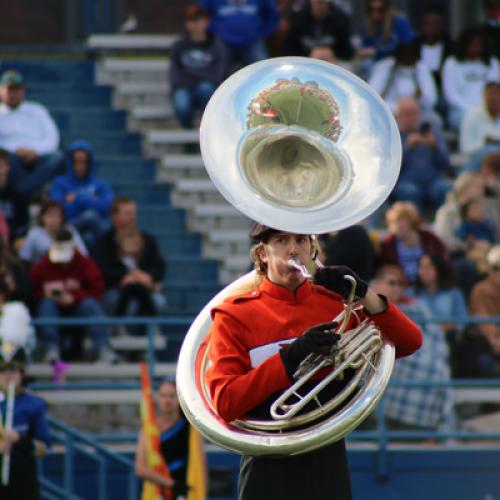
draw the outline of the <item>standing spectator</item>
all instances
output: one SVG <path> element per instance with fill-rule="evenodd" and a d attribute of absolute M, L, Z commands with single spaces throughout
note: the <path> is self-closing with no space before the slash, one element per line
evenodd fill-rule
<path fill-rule="evenodd" d="M 421 387 L 415 388 L 403 387 L 389 387 L 384 396 L 384 409 L 390 428 L 429 430 L 434 429 L 451 430 L 453 419 L 453 396 L 451 390 L 446 387 Z M 451 373 L 449 361 L 449 350 L 445 337 L 440 329 L 436 324 L 426 323 L 421 326 L 423 337 L 423 346 L 412 357 L 397 359 L 394 366 L 393 376 L 397 381 L 418 382 L 449 382 L 451 378 Z M 419 319 L 431 319 L 431 313 L 426 306 L 416 299 L 405 296 L 404 291 L 405 280 L 400 268 L 396 266 L 388 266 L 380 269 L 377 273 L 372 286 L 376 292 L 384 295 L 417 323 Z"/>
<path fill-rule="evenodd" d="M 24 100 L 25 94 L 25 88 L 22 75 L 17 72 L 10 70 L 3 73 L 0 79 L 0 98 L 2 102 L 0 106 L 0 146 L 10 152 L 11 174 L 14 185 L 23 195 L 31 195 L 36 192 L 57 173 L 62 163 L 62 153 L 57 150 L 59 143 L 59 133 L 57 128 L 45 107 L 37 103 Z"/>
<path fill-rule="evenodd" d="M 452 54 L 454 47 L 453 42 L 445 30 L 444 23 L 444 15 L 442 10 L 438 5 L 433 5 L 426 8 L 423 14 L 420 34 L 414 41 L 420 60 L 427 68 L 431 72 L 439 94 L 441 94 L 441 73 L 444 62 L 448 56 Z"/>
<path fill-rule="evenodd" d="M 36 458 L 43 456 L 50 445 L 50 436 L 46 417 L 47 407 L 45 402 L 25 388 L 25 366 L 16 353 L 14 360 L 0 362 L 0 390 L 7 396 L 10 384 L 14 382 L 15 392 L 12 429 L 8 430 L 2 429 L 0 444 L 0 451 L 4 460 L 6 455 L 10 453 L 10 470 L 8 485 L 0 484 L 0 499 L 15 499 L 38 500 L 40 496 Z M 0 413 L 4 423 L 9 398 L 3 397 L 0 403 Z"/>
<path fill-rule="evenodd" d="M 28 200 L 13 185 L 10 175 L 10 164 L 9 155 L 6 150 L 0 148 L 0 211 L 4 216 L 8 224 L 9 230 L 10 240 L 14 241 L 24 235 L 28 229 L 29 219 Z"/>
<path fill-rule="evenodd" d="M 196 109 L 203 111 L 212 94 L 227 74 L 228 68 L 228 57 L 226 47 L 214 35 L 207 31 L 209 23 L 209 15 L 196 5 L 191 5 L 186 8 L 184 20 L 186 35 L 176 42 L 172 47 L 170 55 L 170 82 L 172 91 L 171 98 L 176 115 L 181 125 L 185 128 L 193 128 L 194 113 Z"/>
<path fill-rule="evenodd" d="M 419 213 L 417 208 L 412 202 L 396 202 L 386 213 L 386 221 L 389 233 L 382 241 L 380 250 L 378 266 L 396 265 L 401 267 L 409 284 L 415 283 L 418 275 L 418 263 L 423 254 L 439 254 L 443 256 L 449 269 L 450 263 L 448 251 L 443 242 L 431 231 L 422 227 Z"/>
<path fill-rule="evenodd" d="M 472 316 L 479 317 L 500 316 L 500 245 L 495 245 L 488 253 L 487 257 L 488 271 L 487 276 L 475 285 L 471 293 L 470 302 L 470 311 Z M 476 344 L 477 349 L 473 352 L 469 352 L 469 369 L 482 376 L 496 376 L 500 375 L 500 325 L 494 323 L 486 324 L 478 324 L 476 329 L 486 342 Z"/>
<path fill-rule="evenodd" d="M 125 197 L 118 197 L 113 200 L 110 210 L 112 227 L 97 240 L 93 255 L 96 261 L 103 272 L 106 290 L 105 305 L 108 314 L 115 314 L 119 299 L 121 286 L 133 283 L 139 283 L 153 291 L 163 281 L 165 274 L 165 261 L 161 255 L 154 237 L 144 231 L 139 230 L 143 243 L 141 252 L 136 257 L 135 266 L 139 269 L 130 269 L 122 261 L 122 256 L 118 251 L 118 241 L 119 235 L 137 231 L 137 211 L 135 202 Z M 158 311 L 166 304 L 163 296 L 154 293 L 153 298 L 158 301 L 155 305 Z"/>
<path fill-rule="evenodd" d="M 329 0 L 309 0 L 301 10 L 291 13 L 290 20 L 290 28 L 285 49 L 288 55 L 309 56 L 314 47 L 329 47 L 337 58 L 348 61 L 353 57 L 353 49 L 350 39 L 350 18 Z"/>
<path fill-rule="evenodd" d="M 452 187 L 452 183 L 444 177 L 450 165 L 447 148 L 438 127 L 421 121 L 421 112 L 417 101 L 411 97 L 399 100 L 396 115 L 401 137 L 403 148 L 402 168 L 395 188 L 392 195 L 393 199 L 413 202 L 421 209 L 435 209 L 442 205 L 448 192 Z"/>
<path fill-rule="evenodd" d="M 368 78 L 370 74 L 370 70 L 373 63 L 393 54 L 397 44 L 411 42 L 415 37 L 414 32 L 408 20 L 402 15 L 396 13 L 393 8 L 391 0 L 365 0 L 365 16 L 364 23 L 361 34 L 361 47 L 358 52 L 359 56 L 364 59 L 364 64 L 363 77 Z"/>
<path fill-rule="evenodd" d="M 56 236 L 54 242 L 46 256 L 31 269 L 30 274 L 36 306 L 36 317 L 41 318 L 56 318 L 63 316 L 83 317 L 95 319 L 104 317 L 100 302 L 104 288 L 103 280 L 101 272 L 92 259 L 83 255 L 76 249 L 72 235 L 67 229 L 62 229 Z M 106 327 L 97 324 L 89 327 L 89 331 L 95 351 L 97 361 L 108 362 L 116 362 L 116 356 L 109 346 L 109 334 Z M 41 344 L 45 351 L 45 362 L 60 360 L 59 337 L 59 326 L 50 325 L 40 327 Z"/>
<path fill-rule="evenodd" d="M 394 54 L 374 64 L 368 83 L 377 91 L 389 106 L 394 113 L 396 111 L 398 102 L 404 98 L 412 98 L 418 100 L 420 106 L 428 115 L 432 114 L 433 108 L 437 102 L 437 90 L 430 71 L 422 62 L 418 61 L 417 47 L 410 43 L 398 45 L 395 49 Z M 438 118 L 433 116 L 434 121 L 440 122 Z"/>
<path fill-rule="evenodd" d="M 482 95 L 485 83 L 494 82 L 500 80 L 500 70 L 497 58 L 490 55 L 481 30 L 471 29 L 463 32 L 458 41 L 455 56 L 451 56 L 446 59 L 443 69 L 442 78 L 443 93 L 448 107 L 448 124 L 455 129 L 459 129 L 465 114 L 469 109 L 481 105 Z"/>
<path fill-rule="evenodd" d="M 114 195 L 108 183 L 95 177 L 96 166 L 92 147 L 87 141 L 79 140 L 72 144 L 67 154 L 67 174 L 54 179 L 50 192 L 50 198 L 63 204 L 68 222 L 75 226 L 82 236 L 87 246 L 91 247 L 96 238 L 109 228 L 109 207 Z"/>
<path fill-rule="evenodd" d="M 500 152 L 500 82 L 490 82 L 485 85 L 483 93 L 483 101 L 481 105 L 471 108 L 466 112 L 462 123 L 460 127 L 460 151 L 470 156 L 466 167 L 470 170 L 479 170 L 482 158 L 489 152 Z"/>
<path fill-rule="evenodd" d="M 70 231 L 73 237 L 76 246 L 79 252 L 83 255 L 87 255 L 87 250 L 79 234 L 73 227 L 66 224 L 64 209 L 61 203 L 51 200 L 47 200 L 42 205 L 38 217 L 38 225 L 30 229 L 20 248 L 19 257 L 30 266 L 34 265 L 46 255 L 52 245 L 57 234 L 64 228 Z"/>
<path fill-rule="evenodd" d="M 199 5 L 211 15 L 211 31 L 223 41 L 229 52 L 229 65 L 231 69 L 236 64 L 247 65 L 268 57 L 265 39 L 272 34 L 279 22 L 279 15 L 274 0 L 240 0 L 236 2 L 232 0 L 198 0 Z"/>

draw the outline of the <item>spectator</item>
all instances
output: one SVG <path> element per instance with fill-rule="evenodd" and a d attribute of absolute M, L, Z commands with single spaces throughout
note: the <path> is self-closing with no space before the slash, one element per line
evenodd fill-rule
<path fill-rule="evenodd" d="M 42 204 L 38 217 L 38 225 L 30 229 L 20 248 L 19 257 L 31 266 L 39 261 L 46 255 L 54 241 L 56 235 L 64 228 L 68 229 L 72 234 L 76 247 L 82 255 L 87 255 L 87 250 L 78 232 L 71 226 L 66 225 L 66 221 L 63 206 L 58 201 L 48 200 Z"/>
<path fill-rule="evenodd" d="M 327 62 L 332 64 L 336 64 L 337 62 L 335 55 L 330 47 L 322 46 L 316 46 L 312 48 L 309 57 Z"/>
<path fill-rule="evenodd" d="M 36 317 L 41 318 L 57 318 L 61 316 L 78 317 L 97 319 L 104 317 L 100 302 L 104 289 L 102 276 L 101 272 L 92 259 L 81 254 L 76 248 L 71 232 L 63 228 L 56 236 L 48 254 L 31 269 L 30 274 L 36 306 Z M 116 356 L 109 346 L 109 334 L 107 328 L 102 325 L 91 325 L 89 331 L 95 352 L 96 361 L 113 362 L 117 360 Z M 50 325 L 40 327 L 41 344 L 45 351 L 44 361 L 50 362 L 60 359 L 59 338 L 59 326 Z"/>
<path fill-rule="evenodd" d="M 186 35 L 177 41 L 172 47 L 170 57 L 170 82 L 172 91 L 171 98 L 176 115 L 181 125 L 185 128 L 193 128 L 194 113 L 196 109 L 203 111 L 212 94 L 227 74 L 228 55 L 225 45 L 207 31 L 209 23 L 209 15 L 196 5 L 191 5 L 186 8 L 184 20 Z"/>
<path fill-rule="evenodd" d="M 290 17 L 293 4 L 293 0 L 276 0 L 275 2 L 279 15 L 279 21 L 277 27 L 267 39 L 267 44 L 269 55 L 269 57 L 278 57 L 286 55 L 285 47 L 287 42 L 288 34 L 290 27 Z"/>
<path fill-rule="evenodd" d="M 308 0 L 303 8 L 291 14 L 290 19 L 290 28 L 285 49 L 288 55 L 309 56 L 313 48 L 318 46 L 330 48 L 336 58 L 347 61 L 353 57 L 353 49 L 350 39 L 350 19 L 341 9 L 332 4 L 331 0 Z"/>
<path fill-rule="evenodd" d="M 5 285 L 7 292 L 7 300 L 14 301 L 18 301 L 28 305 L 31 297 L 31 288 L 28 276 L 22 264 L 11 252 L 6 242 L 0 237 L 0 279 Z"/>
<path fill-rule="evenodd" d="M 265 39 L 272 34 L 279 22 L 279 15 L 274 0 L 246 0 L 235 2 L 231 0 L 198 0 L 200 7 L 207 11 L 211 17 L 211 30 L 227 47 L 229 54 L 229 67 L 232 68 L 236 64 L 247 65 L 268 57 Z"/>
<path fill-rule="evenodd" d="M 103 272 L 106 290 L 105 307 L 108 314 L 116 314 L 120 293 L 120 287 L 128 284 L 139 283 L 151 290 L 157 290 L 157 285 L 163 281 L 165 274 L 165 262 L 160 253 L 155 238 L 144 231 L 138 230 L 143 242 L 141 254 L 136 256 L 135 264 L 139 269 L 130 269 L 121 261 L 122 257 L 118 251 L 119 235 L 137 232 L 137 210 L 134 201 L 125 197 L 117 197 L 113 201 L 110 209 L 112 228 L 102 235 L 96 243 L 93 255 Z M 165 298 L 160 294 L 153 294 L 156 310 L 159 311 L 165 304 Z"/>
<path fill-rule="evenodd" d="M 471 293 L 470 302 L 470 306 L 471 316 L 478 317 L 500 316 L 500 245 L 495 245 L 488 253 L 487 257 L 488 271 L 487 276 L 475 285 Z M 474 350 L 470 349 L 468 361 L 468 369 L 478 375 L 483 376 L 496 376 L 500 375 L 500 325 L 495 323 L 485 324 L 486 323 L 477 325 L 476 329 L 486 342 L 477 342 Z"/>
<path fill-rule="evenodd" d="M 441 72 L 445 59 L 453 53 L 454 46 L 452 40 L 446 32 L 444 26 L 444 16 L 443 11 L 438 5 L 431 5 L 426 8 L 422 18 L 421 33 L 414 41 L 421 62 L 432 74 L 438 93 L 441 94 Z"/>
<path fill-rule="evenodd" d="M 418 61 L 417 47 L 409 43 L 398 45 L 395 49 L 394 54 L 374 64 L 369 80 L 369 83 L 381 96 L 394 113 L 397 109 L 398 102 L 404 98 L 412 98 L 418 101 L 422 110 L 432 117 L 434 122 L 439 122 L 439 118 L 431 113 L 437 101 L 437 90 L 430 71 L 423 63 Z"/>
<path fill-rule="evenodd" d="M 480 170 L 480 175 L 484 182 L 485 186 L 485 196 L 488 210 L 488 214 L 494 223 L 497 239 L 500 239 L 500 152 L 495 153 L 490 153 L 483 157 Z"/>
<path fill-rule="evenodd" d="M 450 260 L 448 251 L 443 242 L 431 231 L 422 227 L 419 213 L 417 208 L 412 202 L 396 202 L 386 213 L 386 221 L 389 233 L 382 241 L 378 262 L 378 266 L 389 265 L 397 265 L 401 267 L 409 284 L 414 284 L 418 275 L 418 263 L 423 254 L 441 254 L 445 260 L 446 264 L 450 268 Z"/>
<path fill-rule="evenodd" d="M 50 445 L 50 436 L 46 417 L 47 407 L 45 402 L 25 388 L 25 371 L 24 360 L 20 361 L 20 357 L 17 353 L 13 360 L 4 361 L 0 363 L 0 389 L 5 395 L 0 403 L 0 414 L 5 416 L 7 411 L 9 384 L 14 383 L 15 393 L 13 409 L 13 424 L 10 430 L 2 429 L 2 434 L 0 442 L 0 448 L 4 461 L 6 455 L 10 453 L 10 469 L 8 485 L 0 484 L 0 499 L 18 499 L 35 500 L 40 498 L 36 458 L 43 456 Z"/>
<path fill-rule="evenodd" d="M 455 129 L 459 129 L 466 112 L 470 109 L 481 105 L 483 88 L 486 83 L 500 80 L 500 72 L 498 60 L 490 55 L 484 41 L 483 34 L 480 30 L 471 29 L 463 32 L 458 41 L 455 55 L 447 58 L 443 67 L 442 80 L 443 92 L 448 108 L 448 125 Z"/>
<path fill-rule="evenodd" d="M 364 61 L 363 77 L 368 78 L 370 74 L 370 70 L 373 63 L 389 56 L 392 55 L 395 49 L 398 44 L 411 42 L 415 36 L 412 27 L 406 18 L 394 11 L 391 0 L 365 0 L 365 18 L 361 33 L 361 47 L 357 53 Z"/>
<path fill-rule="evenodd" d="M 375 267 L 376 258 L 374 249 L 369 235 L 364 226 L 357 224 L 336 232 L 330 233 L 322 238 L 322 244 L 324 251 L 324 265 L 343 265 L 348 267 L 355 271 L 363 280 L 368 281 L 373 278 Z"/>
<path fill-rule="evenodd" d="M 11 175 L 14 186 L 24 195 L 29 196 L 36 192 L 57 173 L 62 163 L 62 153 L 57 150 L 59 143 L 59 133 L 57 127 L 44 106 L 34 102 L 24 100 L 25 94 L 25 88 L 22 75 L 17 72 L 10 70 L 3 73 L 0 79 L 0 98 L 2 102 L 0 106 L 0 147 L 5 149 L 10 153 Z"/>
<path fill-rule="evenodd" d="M 430 387 L 425 386 L 417 388 L 403 387 L 389 387 L 384 396 L 384 408 L 390 429 L 410 429 L 429 430 L 433 429 L 450 430 L 454 419 L 453 414 L 453 399 L 451 390 L 446 387 Z M 421 325 L 423 336 L 423 344 L 421 349 L 410 357 L 397 359 L 395 363 L 393 374 L 394 379 L 405 382 L 449 382 L 451 378 L 449 360 L 449 347 L 441 330 L 436 324 L 426 323 Z M 382 294 L 397 305 L 403 312 L 415 321 L 431 318 L 431 313 L 425 305 L 418 300 L 404 295 L 405 279 L 401 269 L 396 266 L 387 266 L 378 270 L 372 285 L 375 291 Z"/>
<path fill-rule="evenodd" d="M 482 158 L 489 152 L 500 152 L 500 82 L 490 82 L 485 85 L 483 95 L 483 104 L 472 108 L 466 112 L 462 123 L 460 127 L 460 151 L 469 155 L 469 160 L 466 166 L 469 170 L 479 170 Z"/>
<path fill-rule="evenodd" d="M 421 209 L 435 209 L 443 203 L 447 193 L 452 187 L 452 183 L 444 177 L 450 165 L 446 145 L 438 127 L 432 125 L 428 122 L 421 122 L 421 111 L 416 100 L 412 98 L 400 99 L 397 107 L 396 116 L 401 136 L 403 148 L 402 168 L 395 188 L 392 194 L 393 199 L 413 202 Z"/>
<path fill-rule="evenodd" d="M 443 258 L 438 254 L 424 254 L 419 261 L 418 275 L 415 286 L 415 294 L 417 299 L 426 306 L 434 317 L 461 318 L 468 316 L 468 311 L 464 296 L 460 290 L 454 286 L 453 276 L 450 272 Z M 452 345 L 455 339 L 455 335 L 463 328 L 461 324 L 457 329 L 457 325 L 453 323 L 441 323 L 439 325 L 447 337 L 449 344 Z"/>
<path fill-rule="evenodd" d="M 95 177 L 96 166 L 92 147 L 88 142 L 81 140 L 73 142 L 67 154 L 67 174 L 54 179 L 50 192 L 50 198 L 59 202 L 63 205 L 68 222 L 74 226 L 80 233 L 87 246 L 91 247 L 95 239 L 109 228 L 110 223 L 108 218 L 109 208 L 114 195 L 108 183 Z"/>
<path fill-rule="evenodd" d="M 142 233 L 136 228 L 118 232 L 116 236 L 117 242 L 117 246 L 116 250 L 119 261 L 123 269 L 124 276 L 119 285 L 119 295 L 117 307 L 115 313 L 116 316 L 131 316 L 135 315 L 144 316 L 153 316 L 157 314 L 157 309 L 156 304 L 162 305 L 164 300 L 161 294 L 161 283 L 154 281 L 151 276 L 140 269 L 139 264 L 143 258 L 144 250 L 144 239 Z"/>
<path fill-rule="evenodd" d="M 7 222 L 9 230 L 10 240 L 14 241 L 24 235 L 28 229 L 29 219 L 28 201 L 13 185 L 10 175 L 10 163 L 8 151 L 0 149 L 0 211 L 4 216 Z"/>
<path fill-rule="evenodd" d="M 481 29 L 483 30 L 490 54 L 500 54 L 500 0 L 483 0 L 483 8 L 485 21 Z"/>

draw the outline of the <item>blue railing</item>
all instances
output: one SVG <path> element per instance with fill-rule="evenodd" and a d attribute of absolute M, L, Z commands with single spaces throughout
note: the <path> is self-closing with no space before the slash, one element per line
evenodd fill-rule
<path fill-rule="evenodd" d="M 49 480 L 41 473 L 41 485 L 45 498 L 52 498 L 79 499 L 75 492 L 75 461 L 78 454 L 83 455 L 96 464 L 97 474 L 95 485 L 95 500 L 108 500 L 108 466 L 112 463 L 119 465 L 125 469 L 128 480 L 127 488 L 128 494 L 123 499 L 134 500 L 138 498 L 139 483 L 135 473 L 135 467 L 133 461 L 122 455 L 114 452 L 101 444 L 95 439 L 86 434 L 80 432 L 56 419 L 49 417 L 49 425 L 53 442 L 63 445 L 64 449 L 62 485 Z M 41 468 L 43 471 L 43 458 Z"/>

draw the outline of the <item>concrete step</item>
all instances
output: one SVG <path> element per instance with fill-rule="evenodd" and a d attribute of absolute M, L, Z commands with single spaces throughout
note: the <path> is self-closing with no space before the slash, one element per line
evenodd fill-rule
<path fill-rule="evenodd" d="M 148 348 L 148 337 L 132 336 L 127 335 L 125 336 L 116 336 L 111 338 L 110 341 L 111 345 L 114 350 L 122 352 L 140 351 L 145 352 Z M 165 350 L 167 346 L 167 338 L 162 335 L 155 335 L 153 339 L 153 345 L 155 350 Z"/>
<path fill-rule="evenodd" d="M 95 379 L 100 380 L 122 379 L 127 380 L 133 379 L 138 380 L 140 376 L 140 368 L 138 363 L 122 363 L 114 365 L 110 365 L 97 363 L 69 363 L 66 375 L 67 381 L 87 380 L 91 381 Z M 32 363 L 27 366 L 27 375 L 38 380 L 45 379 L 52 379 L 53 373 L 52 367 L 46 363 Z M 160 377 L 170 375 L 175 375 L 176 367 L 175 363 L 155 363 L 155 375 Z"/>
<path fill-rule="evenodd" d="M 96 68 L 96 78 L 98 83 L 115 84 L 130 82 L 143 82 L 147 83 L 156 82 L 160 83 L 165 81 L 168 73 L 169 63 L 168 59 L 164 57 L 160 58 L 133 57 L 106 57 L 101 60 Z"/>
<path fill-rule="evenodd" d="M 179 37 L 176 35 L 150 34 L 99 34 L 92 35 L 86 40 L 86 45 L 90 48 L 105 50 L 115 49 L 120 50 L 130 49 L 135 50 L 152 50 L 154 49 L 169 50 L 174 42 Z"/>
<path fill-rule="evenodd" d="M 38 390 L 37 395 L 41 397 L 50 405 L 106 405 L 127 404 L 138 405 L 141 397 L 141 391 L 138 389 L 110 389 L 106 390 L 98 389 L 82 390 L 84 389 L 74 390 L 66 390 L 62 387 L 58 390 Z"/>
<path fill-rule="evenodd" d="M 113 102 L 114 106 L 122 108 L 131 109 L 136 106 L 147 106 L 171 111 L 172 108 L 169 96 L 169 87 L 166 82 L 126 82 L 118 84 L 114 87 L 113 98 Z"/>

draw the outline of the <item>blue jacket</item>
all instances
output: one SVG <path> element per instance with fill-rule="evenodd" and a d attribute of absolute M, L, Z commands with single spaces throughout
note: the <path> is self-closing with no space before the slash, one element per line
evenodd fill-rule
<path fill-rule="evenodd" d="M 275 29 L 279 21 L 279 14 L 275 5 L 275 0 L 246 0 L 246 2 L 232 2 L 229 0 L 198 0 L 199 5 L 210 14 L 212 19 L 211 24 L 211 30 L 224 42 L 230 45 L 243 46 L 249 45 L 260 39 L 268 37 Z"/>
<path fill-rule="evenodd" d="M 49 195 L 51 199 L 61 202 L 63 204 L 66 216 L 69 222 L 75 219 L 82 213 L 88 210 L 93 210 L 107 219 L 109 207 L 114 196 L 111 188 L 107 182 L 97 179 L 94 174 L 96 169 L 94 153 L 91 145 L 86 141 L 80 140 L 75 142 L 71 145 L 67 155 L 67 174 L 57 177 L 53 180 Z M 74 172 L 73 163 L 73 154 L 75 150 L 83 150 L 89 153 L 89 160 L 88 171 L 86 177 L 82 179 L 77 178 Z M 74 193 L 76 197 L 72 202 L 67 202 L 66 197 L 69 193 Z"/>

